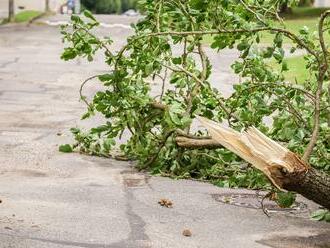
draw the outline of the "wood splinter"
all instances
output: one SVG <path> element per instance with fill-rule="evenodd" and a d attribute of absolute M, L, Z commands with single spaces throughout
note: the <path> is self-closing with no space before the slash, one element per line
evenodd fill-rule
<path fill-rule="evenodd" d="M 201 117 L 197 118 L 208 131 L 212 138 L 212 145 L 216 142 L 236 154 L 256 168 L 263 172 L 275 186 L 281 190 L 287 190 L 296 192 L 330 210 L 330 176 L 313 168 L 303 161 L 297 155 L 266 136 L 253 126 L 244 131 L 238 132 L 230 128 L 222 126 L 215 122 Z"/>

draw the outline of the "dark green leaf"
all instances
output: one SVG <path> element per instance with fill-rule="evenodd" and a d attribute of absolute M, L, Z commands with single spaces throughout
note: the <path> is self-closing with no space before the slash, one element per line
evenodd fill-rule
<path fill-rule="evenodd" d="M 73 152 L 73 149 L 71 145 L 67 144 L 59 146 L 59 151 L 65 153 L 69 153 Z"/>

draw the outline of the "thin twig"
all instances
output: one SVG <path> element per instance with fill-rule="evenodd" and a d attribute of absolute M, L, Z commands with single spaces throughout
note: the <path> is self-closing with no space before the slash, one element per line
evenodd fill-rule
<path fill-rule="evenodd" d="M 327 62 L 328 57 L 328 53 L 327 48 L 325 44 L 323 30 L 324 22 L 328 15 L 330 15 L 330 11 L 325 11 L 321 16 L 319 23 L 318 32 L 319 30 L 319 39 L 323 54 L 323 62 L 319 65 L 319 69 L 318 82 L 317 89 L 315 95 L 315 104 L 313 130 L 312 135 L 310 141 L 305 150 L 302 159 L 306 162 L 308 161 L 310 157 L 317 142 L 319 136 L 320 122 L 320 105 L 323 85 L 324 79 L 329 68 L 328 61 Z"/>
<path fill-rule="evenodd" d="M 95 78 L 99 77 L 101 75 L 95 75 L 93 76 L 92 76 L 88 78 L 85 80 L 84 81 L 81 85 L 79 90 L 80 98 L 89 108 L 91 108 L 91 104 L 86 100 L 86 96 L 84 96 L 82 92 L 84 87 L 86 84 L 86 83 Z"/>
<path fill-rule="evenodd" d="M 265 208 L 264 204 L 264 200 L 269 197 L 271 196 L 272 192 L 267 193 L 264 197 L 263 195 L 263 197 L 260 204 L 261 204 L 261 207 L 265 215 L 269 218 L 270 218 L 270 216 L 267 209 Z"/>
<path fill-rule="evenodd" d="M 165 92 L 165 87 L 167 76 L 168 69 L 166 67 L 164 74 L 164 76 L 162 80 L 162 89 L 160 97 L 160 98 L 161 103 Z"/>

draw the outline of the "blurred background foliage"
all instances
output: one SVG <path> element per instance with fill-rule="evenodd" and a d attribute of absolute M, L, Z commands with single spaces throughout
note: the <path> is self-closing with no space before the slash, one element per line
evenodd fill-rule
<path fill-rule="evenodd" d="M 119 14 L 123 13 L 128 10 L 131 9 L 136 9 L 138 0 L 82 0 L 81 2 L 84 8 L 89 10 L 93 12 L 93 13 L 102 14 L 115 14 L 113 13 Z"/>

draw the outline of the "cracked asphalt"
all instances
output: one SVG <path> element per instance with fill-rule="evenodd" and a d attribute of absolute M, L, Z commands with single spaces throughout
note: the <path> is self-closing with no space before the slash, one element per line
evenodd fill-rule
<path fill-rule="evenodd" d="M 232 195 L 253 196 L 255 192 L 246 190 L 222 189 L 206 183 L 157 177 L 135 171 L 132 163 L 73 154 L 58 153 L 58 145 L 71 142 L 72 138 L 68 132 L 69 128 L 76 126 L 90 127 L 103 120 L 99 117 L 84 122 L 78 121 L 85 109 L 78 96 L 78 91 L 82 80 L 89 76 L 103 72 L 107 69 L 99 55 L 91 65 L 81 60 L 62 62 L 59 57 L 63 46 L 57 26 L 37 24 L 29 27 L 23 26 L 0 26 L 0 200 L 0 248 L 7 248 L 56 248 L 76 247 L 99 248 L 149 247 L 192 248 L 263 248 L 267 247 L 284 248 L 330 248 L 330 225 L 309 220 L 309 213 L 318 207 L 299 196 L 299 200 L 304 207 L 292 213 L 285 211 L 272 211 L 270 219 L 256 206 L 235 205 L 227 204 L 215 199 Z M 231 74 L 229 66 L 237 54 L 227 50 L 221 56 L 207 50 L 215 69 L 213 84 L 228 95 L 232 90 L 232 83 L 237 79 Z M 115 40 L 113 49 L 118 49 L 124 42 L 130 30 L 117 25 L 102 28 L 100 32 L 105 34 L 109 33 Z M 114 16 L 102 17 L 103 22 L 111 24 L 129 24 L 134 18 Z M 157 202 L 162 198 L 170 199 L 173 203 L 173 208 L 162 208 Z M 92 84 L 86 90 L 86 94 L 90 96 L 99 89 L 98 83 Z M 186 237 L 181 234 L 184 229 L 191 229 L 192 237 Z M 51 17 L 50 22 L 62 21 L 63 17 Z M 156 91 L 158 86 L 154 85 Z"/>

